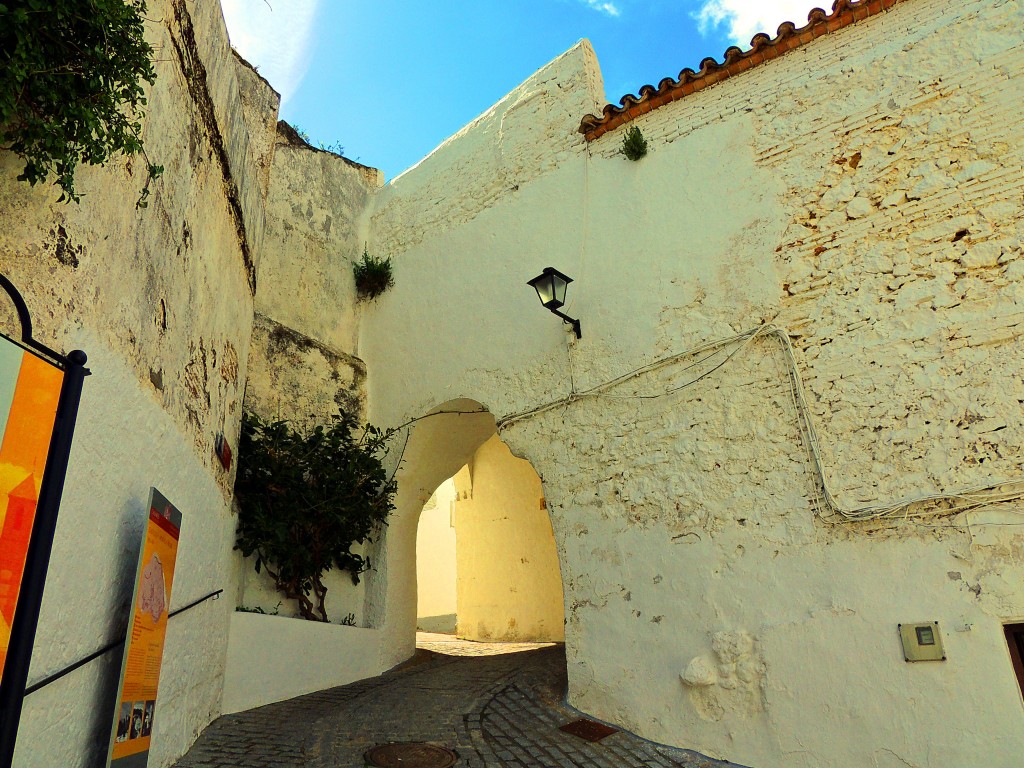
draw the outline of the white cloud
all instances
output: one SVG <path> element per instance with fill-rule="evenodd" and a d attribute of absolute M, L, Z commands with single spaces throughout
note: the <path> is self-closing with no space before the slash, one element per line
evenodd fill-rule
<path fill-rule="evenodd" d="M 731 41 L 743 47 L 748 46 L 753 36 L 762 31 L 774 37 L 779 25 L 785 21 L 792 21 L 800 28 L 806 24 L 810 10 L 816 6 L 813 0 L 705 0 L 700 10 L 694 15 L 698 22 L 701 33 L 706 35 L 713 29 L 724 26 Z M 817 7 L 827 6 L 826 10 L 830 10 L 833 4 L 818 2 Z"/>
<path fill-rule="evenodd" d="M 320 0 L 222 0 L 221 4 L 232 44 L 244 58 L 258 68 L 260 72 L 281 94 L 283 103 L 296 91 L 309 65 L 314 24 Z"/>
<path fill-rule="evenodd" d="M 612 2 L 604 0 L 582 0 L 586 5 L 595 10 L 613 17 L 618 17 L 622 11 Z"/>

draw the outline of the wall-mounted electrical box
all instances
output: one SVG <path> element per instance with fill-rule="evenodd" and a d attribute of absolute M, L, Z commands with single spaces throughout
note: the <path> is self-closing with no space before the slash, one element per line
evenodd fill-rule
<path fill-rule="evenodd" d="M 942 661 L 946 659 L 938 622 L 907 624 L 900 623 L 898 627 L 904 652 L 905 661 L 909 662 L 930 661 Z"/>

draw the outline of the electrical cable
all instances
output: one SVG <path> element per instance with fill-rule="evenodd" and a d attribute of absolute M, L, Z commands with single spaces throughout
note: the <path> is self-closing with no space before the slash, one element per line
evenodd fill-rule
<path fill-rule="evenodd" d="M 657 360 L 583 391 L 575 391 L 566 396 L 531 409 L 509 415 L 497 421 L 498 431 L 519 421 L 571 403 L 579 400 L 597 396 L 628 381 L 673 363 L 684 358 L 710 351 L 717 351 L 735 342 L 747 340 L 753 335 L 762 331 L 763 327 L 727 338 L 706 343 L 694 348 Z M 689 370 L 700 364 L 700 360 L 682 369 Z M 702 375 L 683 386 L 688 386 L 705 377 Z M 625 400 L 636 396 L 618 396 Z M 668 393 L 661 393 L 660 397 Z"/>
<path fill-rule="evenodd" d="M 911 507 L 933 505 L 938 516 L 949 517 L 980 508 L 1024 499 L 1024 480 L 1007 480 L 975 486 L 954 492 L 939 492 L 905 497 L 893 502 L 845 508 L 836 500 L 829 487 L 819 439 L 794 351 L 787 331 L 771 322 L 736 335 L 703 344 L 691 349 L 657 360 L 583 391 L 572 391 L 569 395 L 528 410 L 514 413 L 497 421 L 498 432 L 519 422 L 580 400 L 597 397 L 646 400 L 669 396 L 693 385 L 716 372 L 759 338 L 772 337 L 779 341 L 787 364 L 789 385 L 796 409 L 799 427 L 816 474 L 815 490 L 820 500 L 818 512 L 820 517 L 836 516 L 849 521 L 859 522 L 889 517 L 901 512 L 908 517 Z M 684 367 L 680 372 L 690 370 L 714 358 L 732 345 L 736 347 L 712 367 L 684 383 L 658 393 L 618 395 L 606 394 L 610 390 L 636 378 L 684 359 L 710 352 Z"/>
<path fill-rule="evenodd" d="M 1024 499 L 1024 480 L 1007 480 L 972 487 L 955 492 L 940 492 L 907 497 L 885 504 L 869 504 L 847 509 L 842 507 L 835 499 L 828 486 L 817 433 L 806 397 L 799 369 L 788 333 L 777 327 L 771 326 L 772 335 L 780 341 L 788 363 L 792 394 L 796 403 L 802 432 L 809 448 L 817 476 L 819 489 L 825 505 L 830 513 L 854 521 L 872 520 L 890 516 L 902 511 L 908 513 L 911 506 L 966 500 L 967 504 L 937 510 L 946 517 L 986 506 Z M 999 492 L 1006 487 L 1017 489 Z"/>
<path fill-rule="evenodd" d="M 389 439 L 401 430 L 405 429 L 418 422 L 428 418 L 443 415 L 464 415 L 491 414 L 486 408 L 465 411 L 457 410 L 450 410 L 436 411 L 413 418 L 396 427 L 389 429 L 384 439 Z M 397 461 L 394 470 L 382 488 L 387 488 L 395 478 L 401 467 L 402 462 L 411 437 L 411 429 L 405 432 L 405 440 Z"/>

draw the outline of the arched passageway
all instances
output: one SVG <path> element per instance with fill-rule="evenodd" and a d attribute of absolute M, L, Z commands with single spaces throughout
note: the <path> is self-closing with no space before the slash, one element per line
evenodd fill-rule
<path fill-rule="evenodd" d="M 539 475 L 528 461 L 515 457 L 496 433 L 478 448 L 470 461 L 436 490 L 422 510 L 417 535 L 418 628 L 426 631 L 455 633 L 459 638 L 487 642 L 564 642 L 564 601 L 556 546 Z"/>
<path fill-rule="evenodd" d="M 412 426 L 397 474 L 396 508 L 378 554 L 367 594 L 367 612 L 373 624 L 385 632 L 385 665 L 402 662 L 414 652 L 417 620 L 416 542 L 420 515 L 426 502 L 440 485 L 453 476 L 465 494 L 468 529 L 479 545 L 466 551 L 464 570 L 480 572 L 479 564 L 486 562 L 491 575 L 504 584 L 496 591 L 493 581 L 466 586 L 465 603 L 473 618 L 466 626 L 466 636 L 493 639 L 540 639 L 563 639 L 561 576 L 546 509 L 541 509 L 543 495 L 539 479 L 529 463 L 515 457 L 498 438 L 494 418 L 481 403 L 470 399 L 455 399 L 434 408 Z M 535 537 L 526 535 L 526 529 L 536 532 L 538 519 L 544 521 L 545 546 L 549 546 L 540 571 L 526 563 L 496 558 L 502 540 L 510 543 L 523 534 L 514 547 L 516 551 L 538 550 Z M 536 506 L 530 526 L 516 525 L 516 520 L 501 520 L 510 516 L 509 509 L 496 502 L 503 497 L 507 502 L 511 494 L 514 507 Z M 542 617 L 531 604 L 531 592 L 548 595 Z M 527 472 L 535 478 L 533 486 L 522 481 Z M 478 498 L 487 502 L 473 514 L 473 507 Z M 521 630 L 521 616 L 529 617 Z M 479 489 L 482 497 L 473 498 Z"/>

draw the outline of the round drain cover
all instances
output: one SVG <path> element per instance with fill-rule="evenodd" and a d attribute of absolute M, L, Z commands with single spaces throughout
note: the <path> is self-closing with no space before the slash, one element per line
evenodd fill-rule
<path fill-rule="evenodd" d="M 414 742 L 412 743 L 398 743 L 379 745 L 374 747 L 364 754 L 364 758 L 368 766 L 373 766 L 377 768 L 451 768 L 459 758 L 455 752 L 447 748 L 425 743 Z"/>

